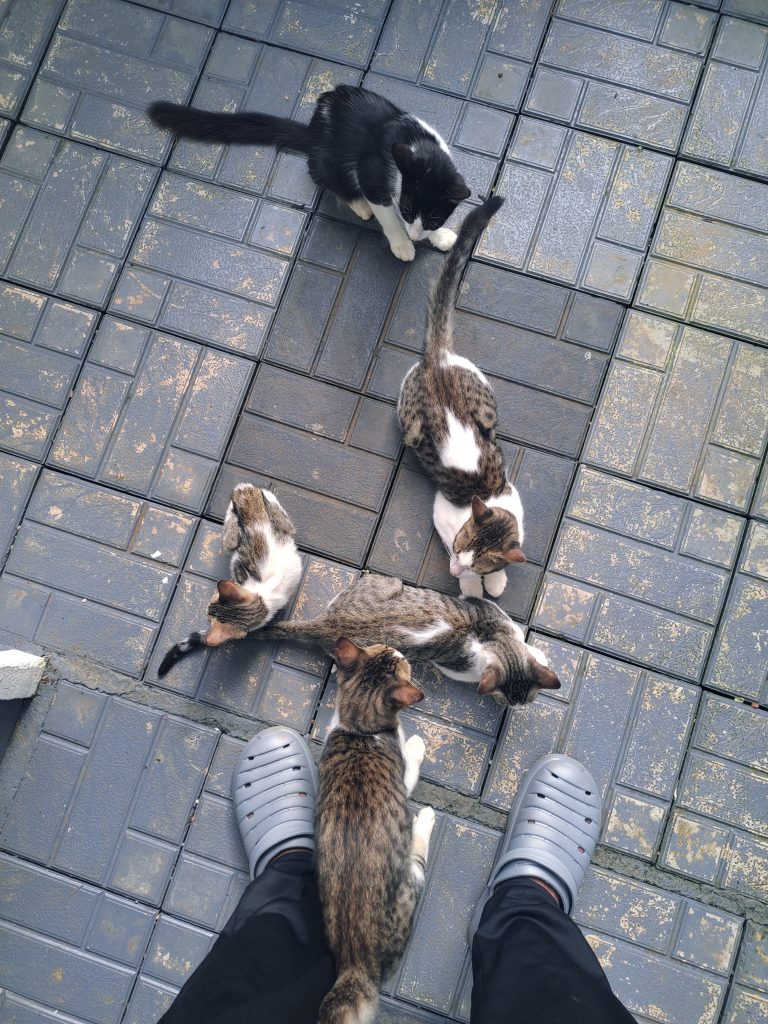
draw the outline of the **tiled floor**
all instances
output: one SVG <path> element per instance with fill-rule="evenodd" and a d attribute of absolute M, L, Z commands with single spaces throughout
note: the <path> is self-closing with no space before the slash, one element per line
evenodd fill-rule
<path fill-rule="evenodd" d="M 428 120 L 447 138 L 475 194 L 496 188 L 508 202 L 479 244 L 457 304 L 456 345 L 491 377 L 498 399 L 501 437 L 526 509 L 528 564 L 514 568 L 502 605 L 534 631 L 563 680 L 562 690 L 506 714 L 463 684 L 420 671 L 428 699 L 404 719 L 428 744 L 419 797 L 439 810 L 427 888 L 406 957 L 387 987 L 380 1019 L 390 1024 L 468 1020 L 471 979 L 464 932 L 521 776 L 540 754 L 556 748 L 585 760 L 605 792 L 603 836 L 575 916 L 636 1019 L 655 1024 L 760 1024 L 768 1019 L 768 38 L 768 0 L 358 0 L 5 0 L 0 20 L 0 643 L 52 653 L 50 675 L 23 715 L 0 770 L 0 1021 L 153 1024 L 213 941 L 247 880 L 229 798 L 231 773 L 244 739 L 265 723 L 286 723 L 322 741 L 334 702 L 328 660 L 295 645 L 251 641 L 186 661 L 161 682 L 155 671 L 167 644 L 200 625 L 213 581 L 225 572 L 219 524 L 234 482 L 270 483 L 293 516 L 307 566 L 295 609 L 309 615 L 368 567 L 453 592 L 443 553 L 431 529 L 431 486 L 401 445 L 394 407 L 400 381 L 422 346 L 426 291 L 443 257 L 422 247 L 411 266 L 394 261 L 380 233 L 316 191 L 300 158 L 266 149 L 172 143 L 143 117 L 146 102 L 161 97 L 227 110 L 254 108 L 306 120 L 319 93 L 338 83 L 364 83 Z"/>

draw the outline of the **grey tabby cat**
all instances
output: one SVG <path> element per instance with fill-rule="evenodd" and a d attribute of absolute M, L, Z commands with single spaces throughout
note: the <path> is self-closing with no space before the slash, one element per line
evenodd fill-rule
<path fill-rule="evenodd" d="M 434 524 L 451 558 L 450 572 L 458 577 L 463 595 L 482 598 L 484 585 L 490 596 L 499 597 L 507 584 L 506 565 L 526 560 L 521 548 L 523 537 L 523 508 L 517 491 L 508 480 L 502 451 L 496 439 L 497 411 L 495 396 L 486 376 L 469 360 L 454 353 L 452 346 L 453 314 L 461 275 L 477 240 L 505 199 L 495 196 L 470 213 L 464 221 L 457 240 L 446 259 L 430 299 L 424 360 L 410 369 L 403 382 L 398 405 L 404 443 L 413 449 L 438 489 L 433 510 Z"/>
<path fill-rule="evenodd" d="M 223 524 L 223 546 L 232 551 L 231 566 L 232 579 L 218 580 L 217 591 L 206 609 L 211 624 L 207 632 L 194 632 L 171 648 L 164 657 L 158 669 L 158 676 L 163 677 L 185 655 L 202 646 L 217 647 L 230 640 L 239 639 L 269 622 L 288 602 L 295 592 L 302 573 L 302 564 L 294 539 L 295 530 L 285 510 L 272 492 L 246 483 L 239 483 L 234 488 Z"/>
<path fill-rule="evenodd" d="M 477 683 L 480 695 L 492 694 L 499 703 L 514 705 L 531 701 L 540 688 L 558 689 L 560 685 L 557 675 L 549 669 L 544 652 L 524 642 L 524 632 L 493 602 L 482 599 L 459 599 L 433 591 L 404 584 L 402 580 L 371 573 L 363 575 L 331 602 L 325 612 L 313 619 L 281 621 L 259 632 L 265 637 L 314 641 L 332 656 L 339 636 L 350 637 L 358 645 L 384 644 L 394 647 L 410 661 L 429 661 L 450 678 Z"/>
<path fill-rule="evenodd" d="M 325 745 L 319 767 L 320 786 L 316 810 L 316 853 L 317 873 L 326 937 L 336 965 L 337 979 L 320 1006 L 317 1024 L 360 1024 L 374 1020 L 380 982 L 396 967 L 407 943 L 418 898 L 423 890 L 428 847 L 436 816 L 431 806 L 422 809 L 412 823 L 407 801 L 416 784 L 425 749 L 421 737 L 414 735 L 406 743 L 398 721 L 398 710 L 422 700 L 425 694 L 411 683 L 411 666 L 395 649 L 377 644 L 364 649 L 343 637 L 334 645 L 338 685 L 335 721 Z"/>

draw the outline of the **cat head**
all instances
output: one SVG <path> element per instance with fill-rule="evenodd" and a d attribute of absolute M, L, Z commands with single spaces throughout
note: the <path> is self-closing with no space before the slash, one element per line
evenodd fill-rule
<path fill-rule="evenodd" d="M 219 646 L 230 640 L 242 639 L 250 632 L 262 626 L 268 617 L 267 606 L 260 596 L 251 592 L 232 579 L 222 579 L 217 582 L 217 592 L 210 601 L 207 610 L 210 626 L 204 641 L 205 645 L 211 647 Z"/>
<path fill-rule="evenodd" d="M 259 527 L 263 529 L 270 527 L 275 536 L 295 536 L 295 529 L 287 514 L 275 495 L 271 491 L 259 488 L 249 483 L 239 483 L 234 487 L 231 497 L 232 508 L 240 531 L 248 531 L 248 527 Z"/>
<path fill-rule="evenodd" d="M 436 139 L 429 137 L 418 139 L 411 144 L 395 143 L 392 149 L 392 155 L 402 176 L 402 181 L 399 205 L 401 214 L 408 227 L 408 233 L 413 242 L 423 238 L 426 231 L 433 231 L 441 227 L 454 211 L 460 202 L 471 195 L 471 191 L 456 168 L 448 152 L 444 150 Z"/>
<path fill-rule="evenodd" d="M 450 569 L 451 574 L 458 577 L 470 571 L 480 575 L 486 575 L 504 568 L 509 564 L 526 562 L 526 558 L 521 547 L 522 534 L 521 523 L 518 517 L 507 509 L 487 506 L 476 494 L 472 500 L 472 513 L 454 538 Z"/>
<path fill-rule="evenodd" d="M 341 726 L 357 732 L 374 733 L 397 728 L 399 709 L 415 704 L 424 698 L 424 693 L 411 682 L 411 665 L 401 654 L 392 648 L 382 645 L 373 645 L 366 648 L 360 647 L 348 638 L 342 637 L 335 643 L 334 656 L 338 669 L 337 676 L 338 687 L 337 710 Z"/>
<path fill-rule="evenodd" d="M 508 647 L 498 647 L 491 656 L 489 663 L 483 672 L 477 691 L 482 695 L 492 695 L 501 705 L 518 705 L 532 702 L 541 689 L 558 689 L 562 686 L 556 673 L 549 668 L 546 656 L 541 650 L 514 637 Z"/>

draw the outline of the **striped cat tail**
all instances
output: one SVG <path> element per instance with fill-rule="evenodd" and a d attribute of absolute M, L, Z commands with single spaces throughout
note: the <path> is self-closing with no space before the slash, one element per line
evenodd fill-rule
<path fill-rule="evenodd" d="M 179 661 L 194 650 L 205 645 L 205 633 L 198 632 L 194 632 L 186 638 L 173 646 L 165 655 L 157 671 L 158 677 L 163 678 L 170 670 Z"/>
<path fill-rule="evenodd" d="M 341 970 L 332 989 L 327 993 L 320 1006 L 316 1024 L 372 1024 L 375 1018 L 379 999 L 378 988 L 359 966 L 347 966 Z"/>
<path fill-rule="evenodd" d="M 429 301 L 425 358 L 425 364 L 437 362 L 441 351 L 452 349 L 453 313 L 462 274 L 478 239 L 494 215 L 506 200 L 500 196 L 493 196 L 484 201 L 482 205 L 472 210 L 463 221 L 456 241 L 448 253 L 437 281 L 432 290 Z"/>

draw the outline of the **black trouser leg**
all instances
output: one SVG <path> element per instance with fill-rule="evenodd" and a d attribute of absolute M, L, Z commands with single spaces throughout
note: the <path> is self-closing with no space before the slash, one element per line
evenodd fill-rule
<path fill-rule="evenodd" d="M 296 853 L 279 858 L 248 886 L 232 916 L 207 956 L 186 982 L 159 1024 L 315 1024 L 319 1005 L 335 981 L 334 963 L 323 938 L 322 917 L 311 855 Z"/>
<path fill-rule="evenodd" d="M 634 1024 L 634 1019 L 613 993 L 599 962 L 578 928 L 541 886 L 529 879 L 520 878 L 500 883 L 486 905 L 474 941 L 472 953 L 474 982 L 472 999 L 471 1024 Z"/>

